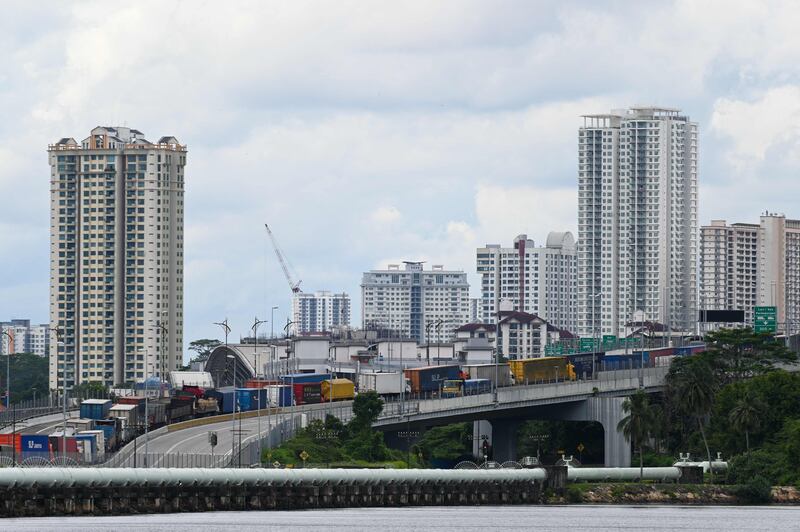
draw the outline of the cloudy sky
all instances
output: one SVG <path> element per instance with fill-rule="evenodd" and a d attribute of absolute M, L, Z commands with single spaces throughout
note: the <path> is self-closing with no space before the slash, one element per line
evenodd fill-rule
<path fill-rule="evenodd" d="M 520 232 L 542 242 L 550 230 L 576 230 L 577 138 L 580 115 L 640 104 L 679 107 L 700 124 L 700 223 L 716 218 L 754 222 L 766 208 L 800 218 L 800 10 L 795 2 L 576 2 L 514 1 L 302 2 L 4 2 L 0 35 L 0 321 L 18 316 L 48 322 L 49 172 L 45 147 L 64 135 L 83 139 L 95 125 L 126 125 L 142 130 L 151 140 L 170 133 L 189 146 L 186 174 L 186 340 L 218 335 L 211 323 L 229 317 L 236 337 L 245 333 L 254 315 L 268 319 L 271 305 L 278 305 L 276 330 L 290 313 L 290 292 L 266 238 L 263 222 L 270 224 L 307 290 L 345 290 L 352 295 L 356 322 L 360 322 L 360 272 L 404 259 L 423 260 L 470 272 L 474 284 L 474 248 L 487 242 L 508 244 Z"/>

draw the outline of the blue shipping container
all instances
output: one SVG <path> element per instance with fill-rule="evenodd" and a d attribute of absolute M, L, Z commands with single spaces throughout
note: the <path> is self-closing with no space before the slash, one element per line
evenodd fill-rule
<path fill-rule="evenodd" d="M 81 403 L 80 408 L 80 417 L 86 419 L 91 419 L 98 420 L 107 418 L 112 404 L 112 400 L 86 400 Z"/>
<path fill-rule="evenodd" d="M 95 435 L 91 434 L 78 434 L 74 436 L 76 441 L 86 441 L 91 447 L 91 455 L 93 461 L 97 455 L 97 439 Z"/>
<path fill-rule="evenodd" d="M 597 368 L 599 372 L 603 367 L 602 363 L 605 358 L 605 352 L 598 352 L 590 353 L 582 353 L 566 355 L 570 362 L 574 367 L 575 374 L 578 379 L 590 379 L 593 375 L 593 366 Z"/>
<path fill-rule="evenodd" d="M 328 374 L 301 373 L 299 374 L 282 375 L 280 379 L 284 384 L 297 383 L 322 383 L 320 382 L 331 380 L 332 376 Z"/>
<path fill-rule="evenodd" d="M 24 456 L 35 456 L 40 455 L 45 456 L 49 456 L 49 437 L 46 435 L 21 435 L 20 439 L 21 449 Z"/>
<path fill-rule="evenodd" d="M 488 379 L 465 379 L 463 386 L 463 395 L 474 395 L 491 392 L 491 381 Z"/>

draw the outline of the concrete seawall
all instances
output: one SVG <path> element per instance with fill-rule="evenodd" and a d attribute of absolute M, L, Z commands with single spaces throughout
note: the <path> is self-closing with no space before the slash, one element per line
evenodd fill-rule
<path fill-rule="evenodd" d="M 169 480 L 157 483 L 155 474 L 139 472 L 131 476 L 128 485 L 122 480 L 124 473 L 136 470 L 115 470 L 114 478 L 107 475 L 108 471 L 84 470 L 30 469 L 12 479 L 5 475 L 15 470 L 0 471 L 0 517 L 13 517 L 72 515 L 108 515 L 138 513 L 193 512 L 235 510 L 283 510 L 357 507 L 540 504 L 544 499 L 545 491 L 563 491 L 566 473 L 559 471 L 529 470 L 470 471 L 392 470 L 365 471 L 359 470 L 211 470 L 184 470 L 170 474 L 175 470 L 161 470 Z M 556 485 L 550 485 L 548 478 L 554 478 Z M 187 481 L 194 474 L 197 481 Z"/>

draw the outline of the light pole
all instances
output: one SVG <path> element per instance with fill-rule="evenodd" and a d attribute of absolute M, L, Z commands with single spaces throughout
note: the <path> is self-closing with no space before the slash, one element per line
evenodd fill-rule
<path fill-rule="evenodd" d="M 145 433 L 145 451 L 144 464 L 146 468 L 149 466 L 149 368 L 155 367 L 155 363 L 145 362 L 145 382 L 144 380 L 145 388 L 145 423 L 144 427 Z M 147 356 L 145 354 L 145 360 L 147 360 Z"/>
<path fill-rule="evenodd" d="M 259 356 L 257 350 L 257 339 L 258 341 L 257 332 L 258 326 L 267 322 L 264 320 L 260 320 L 255 316 L 253 325 L 254 339 L 254 352 L 256 364 L 256 378 L 259 374 Z M 260 402 L 262 388 L 259 387 L 257 393 L 257 420 L 259 459 L 259 464 L 261 460 L 261 435 L 260 412 Z"/>
<path fill-rule="evenodd" d="M 10 391 L 11 391 L 10 384 L 10 369 L 11 347 L 14 341 L 13 335 L 7 331 L 2 331 L 2 334 L 6 336 L 9 340 L 9 351 L 6 355 L 7 359 L 6 391 L 6 405 L 7 409 L 11 410 L 10 396 L 11 398 Z M 15 435 L 15 416 L 12 411 L 12 441 L 11 439 L 12 454 L 16 460 L 15 443 L 16 440 Z"/>
<path fill-rule="evenodd" d="M 592 299 L 592 331 L 593 347 L 592 351 L 593 359 L 592 374 L 592 378 L 596 378 L 596 362 L 597 340 L 597 327 L 595 319 L 595 313 L 596 299 L 602 294 L 599 292 L 589 297 Z"/>
<path fill-rule="evenodd" d="M 426 336 L 425 334 L 426 346 L 426 365 L 430 366 L 430 328 L 435 325 L 435 322 L 428 322 L 425 326 Z"/>
<path fill-rule="evenodd" d="M 228 318 L 221 322 L 214 322 L 214 324 L 220 326 L 224 332 L 225 341 L 226 359 L 230 358 L 234 358 L 233 377 L 233 394 L 234 404 L 232 410 L 232 442 L 231 465 L 233 464 L 235 445 L 235 440 L 234 436 L 235 426 L 236 398 L 236 361 L 235 357 L 229 353 L 228 338 L 231 329 L 228 323 Z"/>
<path fill-rule="evenodd" d="M 441 327 L 444 323 L 442 319 L 440 319 L 436 322 L 437 340 L 437 366 L 441 364 L 440 354 L 441 340 Z"/>
<path fill-rule="evenodd" d="M 62 383 L 63 391 L 63 418 L 62 441 L 62 465 L 66 465 L 66 436 L 67 414 L 66 402 L 67 400 L 66 373 L 66 353 L 64 353 L 63 368 L 63 379 Z M 63 339 L 64 329 L 57 326 L 51 329 L 56 333 L 56 355 L 58 358 L 58 345 L 63 343 Z"/>
<path fill-rule="evenodd" d="M 156 328 L 160 334 L 159 355 L 158 365 L 159 369 L 158 376 L 161 384 L 165 379 L 164 362 L 164 350 L 165 338 L 168 333 L 168 328 L 161 319 L 156 322 Z M 159 394 L 160 396 L 161 388 L 159 384 Z M 155 370 L 155 364 L 154 367 Z"/>

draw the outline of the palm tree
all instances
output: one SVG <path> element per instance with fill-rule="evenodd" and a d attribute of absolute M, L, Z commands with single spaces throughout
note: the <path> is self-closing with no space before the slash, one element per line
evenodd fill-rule
<path fill-rule="evenodd" d="M 709 468 L 713 475 L 710 450 L 705 433 L 705 424 L 714 402 L 716 385 L 713 372 L 706 360 L 701 357 L 692 357 L 687 359 L 671 382 L 672 394 L 682 411 L 696 419 L 707 454 Z"/>
<path fill-rule="evenodd" d="M 640 462 L 640 482 L 643 477 L 643 454 L 642 449 L 644 441 L 648 438 L 655 425 L 654 411 L 650 404 L 647 394 L 642 390 L 638 390 L 635 394 L 625 399 L 622 406 L 623 412 L 627 414 L 618 424 L 617 429 L 623 433 L 627 440 L 632 440 L 638 449 Z"/>
<path fill-rule="evenodd" d="M 738 399 L 729 413 L 728 417 L 729 421 L 736 431 L 744 432 L 746 441 L 746 448 L 748 455 L 750 451 L 749 432 L 757 430 L 760 426 L 761 416 L 765 409 L 765 405 L 759 398 L 754 396 L 749 390 L 745 390 L 744 394 Z"/>

